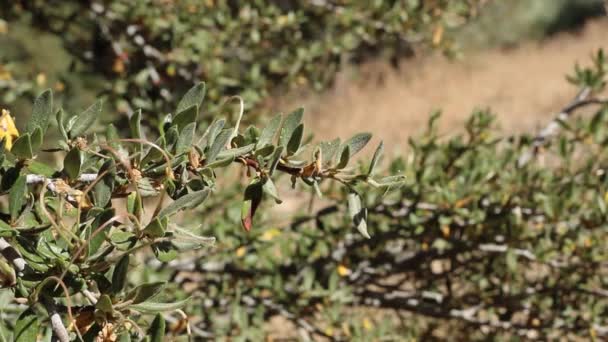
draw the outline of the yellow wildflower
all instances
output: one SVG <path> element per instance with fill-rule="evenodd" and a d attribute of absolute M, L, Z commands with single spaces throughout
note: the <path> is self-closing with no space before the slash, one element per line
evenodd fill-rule
<path fill-rule="evenodd" d="M 10 115 L 9 111 L 2 109 L 0 117 L 0 140 L 5 140 L 5 149 L 10 152 L 14 140 L 19 137 L 19 133 L 14 123 L 13 119 Z"/>
<path fill-rule="evenodd" d="M 349 276 L 352 272 L 350 269 L 343 265 L 339 265 L 337 268 L 337 271 L 340 276 L 343 277 Z"/>

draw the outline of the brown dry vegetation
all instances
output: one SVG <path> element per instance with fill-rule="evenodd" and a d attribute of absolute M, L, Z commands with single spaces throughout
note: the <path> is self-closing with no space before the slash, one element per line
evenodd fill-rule
<path fill-rule="evenodd" d="M 543 41 L 525 42 L 514 48 L 472 52 L 457 60 L 449 60 L 442 56 L 422 56 L 403 62 L 399 71 L 384 63 L 376 62 L 368 63 L 355 70 L 344 71 L 339 76 L 333 89 L 323 94 L 294 94 L 282 98 L 271 104 L 271 108 L 289 108 L 302 105 L 306 108 L 308 124 L 319 140 L 339 136 L 345 139 L 357 131 L 368 131 L 383 139 L 395 148 L 406 146 L 408 136 L 419 134 L 424 128 L 431 111 L 442 109 L 443 115 L 440 126 L 444 133 L 459 129 L 474 108 L 490 108 L 497 114 L 501 129 L 505 132 L 530 132 L 549 121 L 551 117 L 575 95 L 577 89 L 563 80 L 566 74 L 570 73 L 574 62 L 588 63 L 591 52 L 601 47 L 608 48 L 608 19 L 602 18 L 588 23 L 578 31 L 561 33 Z"/>

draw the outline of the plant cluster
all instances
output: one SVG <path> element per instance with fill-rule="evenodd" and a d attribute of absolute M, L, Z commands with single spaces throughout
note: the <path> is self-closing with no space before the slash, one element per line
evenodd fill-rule
<path fill-rule="evenodd" d="M 69 53 L 96 72 L 104 74 L 110 81 L 103 91 L 120 111 L 131 113 L 135 107 L 147 110 L 171 110 L 179 95 L 185 92 L 184 86 L 204 79 L 209 85 L 208 99 L 217 104 L 223 96 L 237 94 L 243 97 L 247 106 L 256 106 L 276 90 L 304 84 L 319 90 L 331 82 L 336 72 L 345 61 L 360 61 L 371 55 L 384 54 L 395 59 L 411 53 L 413 45 L 426 43 L 447 49 L 453 47 L 443 33 L 462 24 L 476 13 L 483 0 L 436 1 L 301 1 L 283 2 L 263 1 L 237 2 L 225 0 L 187 1 L 146 0 L 142 1 L 18 1 L 4 10 L 6 18 L 28 18 L 36 25 L 61 36 Z"/>
<path fill-rule="evenodd" d="M 604 245 L 608 241 L 606 155 L 608 136 L 608 99 L 600 96 L 605 93 L 607 61 L 602 51 L 597 54 L 591 67 L 577 67 L 570 81 L 580 86 L 580 94 L 558 114 L 555 120 L 535 136 L 500 137 L 493 131 L 493 116 L 487 111 L 476 112 L 465 125 L 466 133 L 443 140 L 434 127 L 439 116 L 431 118 L 427 134 L 410 141 L 409 155 L 390 161 L 390 172 L 406 177 L 399 189 L 388 194 L 370 189 L 362 192 L 362 203 L 366 206 L 370 239 L 343 229 L 349 219 L 342 211 L 348 192 L 329 189 L 322 208 L 285 222 L 265 216 L 266 228 L 245 236 L 229 228 L 238 222 L 238 205 L 223 198 L 223 216 L 211 206 L 200 211 L 212 233 L 222 241 L 222 248 L 156 267 L 178 284 L 175 288 L 199 298 L 191 307 L 204 306 L 196 325 L 200 336 L 214 337 L 225 336 L 254 340 L 268 336 L 267 321 L 277 317 L 289 322 L 295 337 L 334 340 L 370 340 L 414 338 L 448 338 L 457 340 L 582 338 L 600 340 L 608 334 L 606 253 Z"/>
<path fill-rule="evenodd" d="M 165 320 L 161 312 L 177 312 L 190 301 L 186 295 L 177 295 L 164 301 L 158 295 L 163 294 L 167 281 L 139 281 L 128 275 L 142 262 L 135 259 L 139 255 L 150 255 L 163 264 L 169 262 L 181 253 L 210 244 L 215 239 L 201 236 L 190 226 L 182 226 L 170 219 L 181 210 L 197 208 L 220 187 L 218 178 L 229 165 L 238 164 L 245 168 L 251 180 L 245 188 L 240 207 L 240 223 L 247 232 L 252 229 L 256 212 L 265 197 L 281 204 L 281 198 L 273 180 L 281 173 L 289 175 L 294 186 L 300 182 L 314 189 L 321 196 L 321 182 L 333 181 L 349 189 L 348 206 L 355 228 L 367 238 L 366 211 L 355 187 L 363 183 L 382 188 L 393 187 L 399 178 L 373 176 L 377 156 L 365 172 L 357 173 L 349 168 L 351 158 L 369 142 L 370 134 L 359 134 L 342 143 L 338 140 L 313 145 L 305 143 L 301 108 L 284 117 L 277 115 L 261 130 L 253 126 L 239 131 L 242 109 L 236 125 L 229 127 L 226 120 L 218 118 L 202 131 L 197 122 L 206 87 L 201 83 L 188 91 L 179 102 L 174 115 L 168 114 L 159 126 L 154 141 L 148 140 L 142 124 L 142 111 L 137 111 L 130 119 L 130 135 L 124 139 L 112 124 L 103 132 L 92 134 L 91 129 L 102 111 L 102 102 L 98 101 L 79 114 L 68 118 L 62 109 L 54 111 L 52 91 L 45 91 L 35 101 L 31 118 L 24 132 L 19 134 L 8 111 L 4 110 L 0 119 L 2 134 L 1 188 L 8 200 L 0 222 L 0 273 L 3 285 L 12 291 L 16 301 L 25 307 L 10 329 L 15 340 L 34 342 L 39 335 L 52 334 L 62 342 L 73 338 L 108 341 L 117 336 L 129 340 L 131 336 L 151 336 L 153 340 L 161 340 L 165 333 Z M 42 147 L 53 116 L 61 138 L 50 146 Z M 36 157 L 50 151 L 63 161 L 59 168 Z M 152 321 L 146 319 L 149 313 L 158 313 Z"/>

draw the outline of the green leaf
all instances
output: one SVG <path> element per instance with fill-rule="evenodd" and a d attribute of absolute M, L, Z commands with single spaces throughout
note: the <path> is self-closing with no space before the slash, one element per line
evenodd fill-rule
<path fill-rule="evenodd" d="M 143 234 L 151 238 L 155 238 L 164 237 L 167 226 L 167 217 L 165 216 L 163 217 L 157 217 L 152 220 L 146 227 L 143 231 Z"/>
<path fill-rule="evenodd" d="M 93 233 L 94 233 L 104 224 L 112 218 L 115 214 L 115 209 L 109 208 L 98 214 L 96 216 L 92 224 L 87 228 L 85 238 L 89 241 L 88 246 L 88 256 L 94 255 L 99 249 L 107 237 L 107 233 L 110 229 L 112 225 L 108 224 L 102 231 L 98 232 L 93 237 Z"/>
<path fill-rule="evenodd" d="M 196 129 L 196 123 L 191 123 L 185 126 L 180 134 L 177 141 L 176 145 L 175 150 L 178 155 L 185 152 L 189 150 L 193 142 L 194 136 Z"/>
<path fill-rule="evenodd" d="M 336 167 L 336 169 L 341 169 L 345 168 L 348 164 L 350 159 L 350 149 L 349 145 L 345 145 L 340 154 L 340 158 L 338 163 Z"/>
<path fill-rule="evenodd" d="M 195 105 L 177 113 L 174 118 L 171 126 L 177 128 L 178 132 L 180 132 L 188 125 L 195 122 L 197 118 L 198 114 L 198 109 Z"/>
<path fill-rule="evenodd" d="M 209 149 L 206 154 L 206 163 L 212 163 L 216 159 L 220 152 L 224 149 L 228 142 L 232 134 L 232 129 L 223 129 L 218 135 Z"/>
<path fill-rule="evenodd" d="M 76 117 L 75 121 L 71 126 L 69 131 L 70 137 L 74 138 L 83 135 L 94 123 L 101 115 L 103 103 L 100 99 Z"/>
<path fill-rule="evenodd" d="M 293 134 L 296 129 L 300 124 L 302 120 L 304 109 L 300 108 L 287 115 L 282 127 L 279 139 L 279 145 L 283 146 L 287 146 Z"/>
<path fill-rule="evenodd" d="M 344 145 L 345 145 L 349 146 L 350 156 L 351 157 L 352 157 L 361 150 L 365 147 L 370 140 L 372 136 L 370 133 L 359 133 L 350 138 L 349 140 L 345 141 Z"/>
<path fill-rule="evenodd" d="M 357 229 L 364 237 L 369 239 L 371 238 L 367 230 L 367 210 L 364 208 L 362 208 L 361 197 L 355 192 L 350 192 L 347 197 L 348 203 L 348 211 L 351 218 L 354 224 Z"/>
<path fill-rule="evenodd" d="M 118 262 L 115 267 L 113 272 L 112 277 L 111 293 L 115 294 L 121 292 L 125 287 L 127 283 L 127 276 L 129 265 L 130 260 L 129 255 L 124 255 Z"/>
<path fill-rule="evenodd" d="M 11 149 L 11 153 L 17 157 L 21 159 L 32 159 L 34 156 L 33 151 L 30 134 L 29 133 L 25 133 L 15 140 Z"/>
<path fill-rule="evenodd" d="M 189 298 L 183 300 L 171 303 L 144 302 L 138 304 L 132 305 L 128 308 L 144 313 L 155 313 L 173 311 L 183 308 L 190 300 Z"/>
<path fill-rule="evenodd" d="M 267 145 L 272 143 L 278 131 L 282 119 L 282 115 L 278 114 L 272 118 L 269 122 L 267 126 L 265 126 L 260 135 L 257 142 L 256 147 L 261 148 Z"/>
<path fill-rule="evenodd" d="M 209 193 L 209 189 L 206 189 L 191 193 L 179 198 L 169 205 L 161 210 L 156 217 L 163 217 L 171 215 L 185 208 L 190 209 L 195 207 L 199 205 L 207 198 Z"/>
<path fill-rule="evenodd" d="M 64 140 L 68 140 L 69 138 L 65 125 L 65 113 L 63 109 L 59 109 L 56 114 L 56 119 L 59 131 L 62 136 Z"/>
<path fill-rule="evenodd" d="M 263 184 L 263 188 L 264 192 L 265 193 L 275 200 L 276 204 L 281 204 L 282 202 L 278 194 L 278 191 L 274 183 L 271 178 L 266 178 L 266 179 Z"/>
<path fill-rule="evenodd" d="M 303 134 L 303 124 L 299 124 L 293 132 L 291 137 L 287 145 L 287 155 L 289 156 L 293 155 L 297 152 L 301 145 Z"/>
<path fill-rule="evenodd" d="M 150 326 L 148 330 L 147 334 L 150 338 L 150 342 L 163 342 L 165 339 L 165 333 L 166 325 L 165 320 L 159 312 L 155 317 Z"/>
<path fill-rule="evenodd" d="M 340 145 L 340 140 L 341 139 L 337 138 L 329 142 L 322 142 L 320 145 L 323 161 L 323 166 L 327 166 L 332 165 L 335 158 L 335 156 L 339 149 Z"/>
<path fill-rule="evenodd" d="M 32 151 L 38 151 L 43 142 L 44 135 L 42 129 L 43 128 L 38 127 L 37 126 L 31 134 L 31 138 L 30 139 L 32 147 Z"/>
<path fill-rule="evenodd" d="M 221 159 L 230 158 L 234 159 L 238 157 L 242 156 L 253 151 L 256 146 L 255 144 L 250 144 L 248 145 L 236 148 L 227 149 L 222 151 L 217 155 L 217 159 Z"/>
<path fill-rule="evenodd" d="M 252 227 L 253 223 L 253 218 L 261 202 L 262 198 L 263 190 L 262 185 L 259 179 L 254 179 L 248 186 L 245 190 L 244 199 L 241 210 L 241 222 L 243 227 L 246 231 L 250 231 Z"/>
<path fill-rule="evenodd" d="M 157 259 L 162 262 L 169 262 L 177 258 L 178 254 L 178 250 L 176 246 L 172 242 L 168 241 L 163 241 L 153 244 L 152 247 L 153 251 Z"/>
<path fill-rule="evenodd" d="M 145 139 L 142 129 L 141 122 L 142 117 L 142 113 L 141 108 L 133 113 L 129 120 L 129 125 L 131 132 L 131 138 L 136 139 Z M 138 147 L 140 154 L 138 158 L 142 158 L 141 154 L 143 153 L 143 143 L 136 143 Z"/>
<path fill-rule="evenodd" d="M 176 113 L 179 113 L 193 106 L 197 106 L 197 111 L 201 106 L 204 99 L 206 90 L 206 86 L 204 82 L 200 82 L 190 89 L 185 94 L 180 101 L 177 106 Z"/>
<path fill-rule="evenodd" d="M 73 180 L 77 179 L 80 174 L 82 165 L 84 161 L 84 155 L 80 149 L 73 147 L 67 154 L 64 159 L 64 171 L 69 178 Z"/>
<path fill-rule="evenodd" d="M 14 328 L 14 332 L 13 341 L 18 342 L 36 342 L 38 333 L 40 329 L 40 322 L 37 316 L 34 311 L 30 307 L 20 314 L 18 318 Z"/>
<path fill-rule="evenodd" d="M 370 163 L 369 169 L 368 172 L 368 176 L 371 176 L 373 173 L 375 168 L 379 162 L 382 156 L 384 148 L 383 143 L 382 141 L 381 141 L 374 153 L 374 154 Z"/>
<path fill-rule="evenodd" d="M 283 146 L 278 146 L 270 159 L 268 170 L 269 175 L 273 174 L 280 161 L 284 148 Z"/>
<path fill-rule="evenodd" d="M 217 136 L 221 131 L 225 124 L 225 119 L 218 119 L 211 124 L 203 136 L 207 138 L 207 141 L 206 146 L 199 146 L 203 149 L 207 146 L 211 146 L 215 140 Z"/>
<path fill-rule="evenodd" d="M 40 128 L 43 134 L 45 133 L 48 127 L 51 115 L 52 115 L 53 97 L 52 91 L 49 88 L 45 91 L 36 98 L 34 103 L 31 117 L 26 126 L 26 132 L 32 133 L 36 128 Z"/>
<path fill-rule="evenodd" d="M 115 164 L 114 159 L 109 159 L 103 164 L 99 170 L 99 175 L 106 174 L 95 185 L 93 189 L 93 196 L 94 202 L 97 207 L 104 208 L 110 203 L 115 183 L 114 184 L 115 170 Z"/>
<path fill-rule="evenodd" d="M 111 298 L 106 294 L 102 294 L 99 299 L 95 306 L 97 309 L 103 312 L 108 314 L 112 314 L 114 310 L 113 308 L 113 304 Z"/>
<path fill-rule="evenodd" d="M 143 302 L 155 296 L 161 292 L 167 284 L 164 282 L 155 282 L 153 283 L 148 283 L 137 286 L 137 287 L 129 292 L 126 296 L 126 300 L 132 300 L 132 304 L 138 304 Z"/>
<path fill-rule="evenodd" d="M 26 183 L 27 179 L 26 175 L 20 174 L 16 181 L 12 186 L 10 190 L 9 199 L 9 210 L 12 223 L 15 222 L 21 213 L 21 209 L 25 203 L 27 187 Z"/>

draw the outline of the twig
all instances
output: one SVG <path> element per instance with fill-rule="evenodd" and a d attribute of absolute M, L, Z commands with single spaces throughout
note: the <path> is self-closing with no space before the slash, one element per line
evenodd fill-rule
<path fill-rule="evenodd" d="M 532 146 L 521 155 L 518 160 L 518 166 L 521 167 L 525 165 L 537 155 L 541 147 L 545 145 L 551 137 L 557 134 L 560 128 L 560 123 L 569 119 L 570 117 L 576 110 L 589 105 L 603 105 L 608 104 L 608 100 L 602 99 L 588 99 L 592 92 L 591 88 L 585 87 L 580 91 L 572 102 L 561 110 L 554 119 L 533 138 Z"/>
<path fill-rule="evenodd" d="M 51 326 L 54 334 L 60 342 L 69 342 L 69 334 L 66 328 L 63 323 L 61 316 L 58 312 L 55 304 L 52 299 L 49 299 L 44 296 L 42 296 L 41 300 L 49 315 L 50 316 Z"/>
<path fill-rule="evenodd" d="M 28 263 L 24 260 L 19 252 L 7 242 L 4 238 L 0 238 L 0 252 L 8 261 L 12 263 L 16 270 L 19 276 L 22 276 L 25 269 L 26 264 Z"/>

